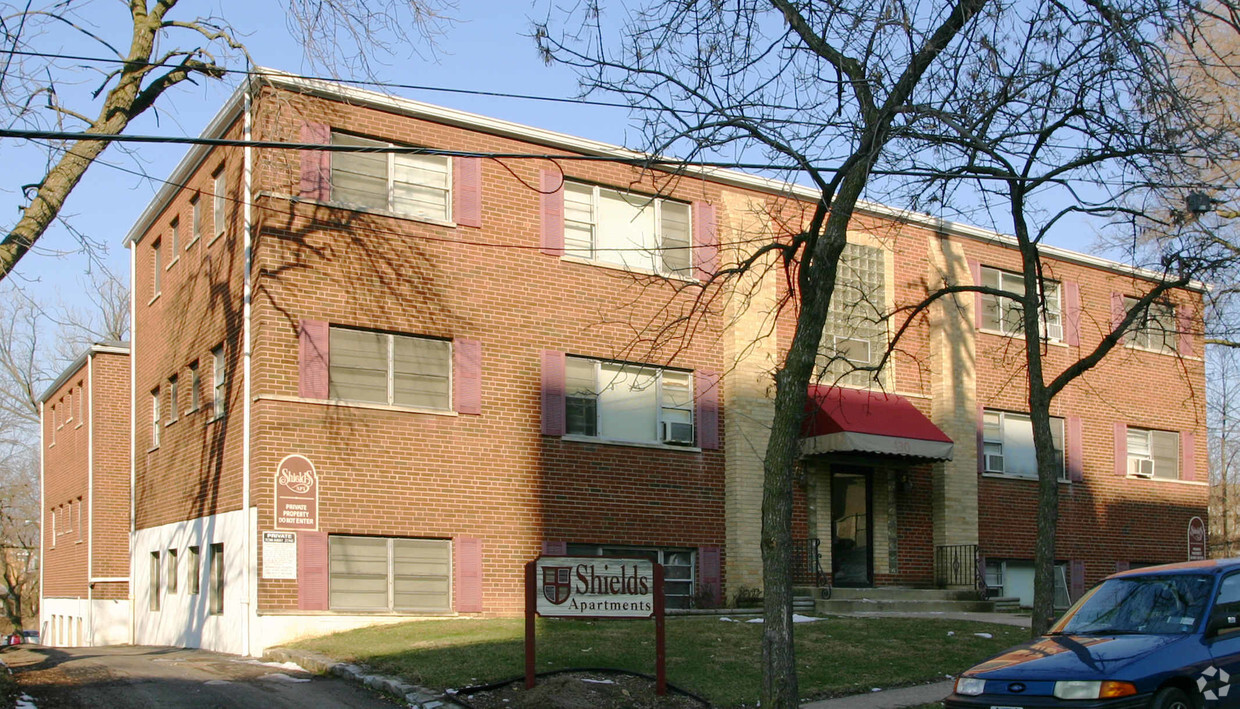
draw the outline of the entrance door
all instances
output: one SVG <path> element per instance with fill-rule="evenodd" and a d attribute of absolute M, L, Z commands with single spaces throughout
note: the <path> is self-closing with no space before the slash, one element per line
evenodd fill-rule
<path fill-rule="evenodd" d="M 831 472 L 832 541 L 832 571 L 833 585 L 863 587 L 872 585 L 871 475 L 861 469 L 844 469 Z"/>

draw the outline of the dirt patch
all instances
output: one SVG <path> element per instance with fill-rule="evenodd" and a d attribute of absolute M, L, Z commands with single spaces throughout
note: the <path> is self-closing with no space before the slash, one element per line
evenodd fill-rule
<path fill-rule="evenodd" d="M 595 709 L 702 709 L 710 706 L 703 701 L 678 693 L 671 689 L 663 697 L 656 694 L 654 680 L 626 674 L 585 672 L 572 672 L 541 678 L 533 689 L 525 690 L 523 679 L 495 689 L 473 694 L 462 694 L 458 697 L 474 709 L 580 709 L 584 707 Z"/>

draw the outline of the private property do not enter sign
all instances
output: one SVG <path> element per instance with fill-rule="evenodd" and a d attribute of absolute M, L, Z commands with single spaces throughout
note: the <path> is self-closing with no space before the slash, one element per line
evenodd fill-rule
<path fill-rule="evenodd" d="M 277 467 L 275 478 L 275 529 L 285 531 L 317 531 L 317 512 L 319 496 L 319 480 L 313 463 L 302 455 L 289 455 L 282 460 Z"/>

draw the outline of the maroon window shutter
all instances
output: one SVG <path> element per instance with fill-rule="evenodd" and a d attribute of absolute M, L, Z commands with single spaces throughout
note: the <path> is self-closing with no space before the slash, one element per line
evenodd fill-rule
<path fill-rule="evenodd" d="M 714 275 L 718 268 L 718 247 L 716 211 L 715 205 L 700 201 L 692 203 L 693 217 L 693 260 L 696 277 L 702 281 L 707 281 Z"/>
<path fill-rule="evenodd" d="M 304 320 L 300 322 L 299 343 L 299 396 L 304 398 L 325 399 L 329 397 L 329 327 L 326 321 Z"/>
<path fill-rule="evenodd" d="M 564 210 L 563 175 L 557 171 L 544 170 L 541 174 L 541 252 L 548 255 L 559 256 L 564 255 Z"/>
<path fill-rule="evenodd" d="M 1111 297 L 1112 323 L 1112 332 L 1118 329 L 1126 316 L 1126 309 L 1124 305 L 1124 296 L 1120 293 L 1116 292 L 1112 292 Z M 1121 337 L 1118 342 L 1122 343 L 1125 339 Z"/>
<path fill-rule="evenodd" d="M 1127 426 L 1123 423 L 1116 423 L 1114 433 L 1114 473 L 1118 476 L 1126 476 L 1128 471 L 1127 452 Z"/>
<path fill-rule="evenodd" d="M 698 446 L 706 450 L 715 450 L 719 448 L 719 393 L 718 388 L 719 374 L 706 371 L 697 371 L 694 378 L 695 382 L 696 417 L 697 424 Z"/>
<path fill-rule="evenodd" d="M 976 429 L 976 450 L 977 470 L 979 474 L 985 473 L 984 420 L 984 407 L 979 406 L 977 410 Z"/>
<path fill-rule="evenodd" d="M 1192 310 L 1186 306 L 1179 306 L 1176 308 L 1177 328 L 1178 333 L 1177 346 L 1179 356 L 1191 356 L 1193 353 L 1193 325 Z"/>
<path fill-rule="evenodd" d="M 1063 303 L 1065 312 L 1064 323 L 1064 336 L 1066 344 L 1070 346 L 1080 346 L 1081 309 L 1079 284 L 1066 280 L 1062 284 L 1063 294 Z"/>
<path fill-rule="evenodd" d="M 983 298 L 982 293 L 978 292 L 974 294 L 974 313 L 975 329 L 980 329 L 982 325 L 982 306 Z M 974 286 L 981 286 L 981 266 L 980 261 L 973 259 L 968 259 L 967 261 Z"/>
<path fill-rule="evenodd" d="M 331 153 L 322 150 L 302 149 L 300 153 L 300 197 L 321 201 L 329 201 L 331 185 L 330 179 L 331 161 Z M 330 144 L 330 126 L 321 123 L 303 122 L 300 129 L 299 142 L 306 144 L 317 144 L 326 145 Z"/>
<path fill-rule="evenodd" d="M 1070 562 L 1070 583 L 1071 601 L 1075 602 L 1085 593 L 1085 562 L 1080 560 L 1074 560 Z"/>
<path fill-rule="evenodd" d="M 1067 464 L 1069 481 L 1080 483 L 1083 479 L 1083 422 L 1081 418 L 1073 416 L 1066 419 L 1065 424 L 1065 433 L 1067 449 Z"/>
<path fill-rule="evenodd" d="M 481 157 L 453 157 L 453 219 L 459 226 L 481 227 Z"/>
<path fill-rule="evenodd" d="M 1181 432 L 1180 436 L 1181 458 L 1182 459 L 1180 475 L 1181 479 L 1187 481 L 1195 481 L 1196 477 L 1195 468 L 1195 434 L 1191 432 Z"/>
<path fill-rule="evenodd" d="M 454 572 L 455 610 L 461 613 L 481 613 L 483 609 L 482 586 L 482 552 L 480 539 L 468 537 L 459 537 L 454 540 Z"/>
<path fill-rule="evenodd" d="M 329 609 L 329 551 L 328 534 L 324 532 L 304 532 L 297 532 L 298 580 L 298 609 L 308 611 L 325 611 Z"/>
<path fill-rule="evenodd" d="M 566 390 L 565 353 L 557 351 L 545 350 L 541 353 L 542 434 L 552 436 L 563 436 L 566 431 Z"/>
<path fill-rule="evenodd" d="M 1126 571 L 1130 570 L 1131 565 L 1129 561 L 1115 561 L 1115 568 L 1117 573 Z"/>
<path fill-rule="evenodd" d="M 481 380 L 482 358 L 481 343 L 476 339 L 458 338 L 453 341 L 453 391 L 454 407 L 457 412 L 463 414 L 481 414 Z"/>
<path fill-rule="evenodd" d="M 704 546 L 699 548 L 700 581 L 702 588 L 710 592 L 715 607 L 722 606 L 721 563 L 721 557 L 720 548 L 716 546 Z"/>
<path fill-rule="evenodd" d="M 542 544 L 542 555 L 553 555 L 562 556 L 567 554 L 567 543 L 564 541 L 544 541 Z"/>

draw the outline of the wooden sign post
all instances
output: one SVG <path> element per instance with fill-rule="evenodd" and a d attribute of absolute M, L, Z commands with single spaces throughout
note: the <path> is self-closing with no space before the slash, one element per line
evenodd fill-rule
<path fill-rule="evenodd" d="M 540 556 L 525 565 L 526 598 L 525 627 L 525 685 L 527 689 L 534 688 L 536 680 L 536 617 L 588 619 L 654 619 L 656 635 L 656 691 L 658 695 L 666 695 L 665 610 L 663 566 L 648 559 L 619 557 Z"/>

